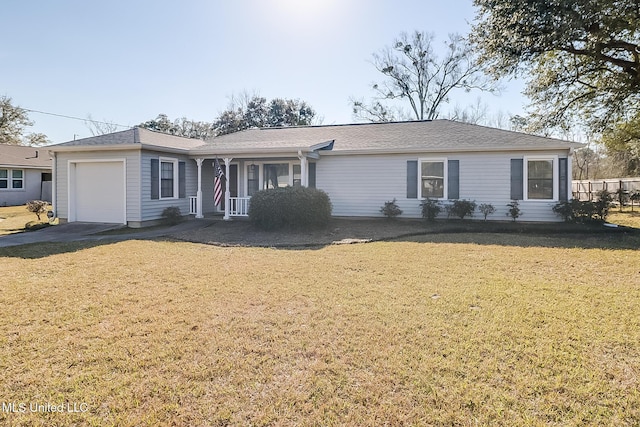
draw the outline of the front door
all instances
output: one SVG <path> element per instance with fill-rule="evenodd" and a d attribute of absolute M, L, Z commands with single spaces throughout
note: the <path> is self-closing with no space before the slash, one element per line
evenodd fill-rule
<path fill-rule="evenodd" d="M 222 164 L 221 163 L 221 167 L 226 177 L 229 181 L 229 187 L 230 197 L 238 197 L 238 164 L 230 164 L 229 169 L 231 173 L 227 173 L 226 169 L 226 165 Z M 223 197 L 220 206 L 219 210 L 224 212 L 225 208 L 225 197 Z M 226 184 L 223 180 L 223 185 L 227 185 Z"/>

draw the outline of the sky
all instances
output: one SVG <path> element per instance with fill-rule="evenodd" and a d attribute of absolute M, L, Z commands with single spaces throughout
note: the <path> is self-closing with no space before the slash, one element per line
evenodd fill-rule
<path fill-rule="evenodd" d="M 211 121 L 228 106 L 232 96 L 243 92 L 257 93 L 266 98 L 302 99 L 315 109 L 323 124 L 354 123 L 349 98 L 370 98 L 370 84 L 382 79 L 371 63 L 372 54 L 391 44 L 401 32 L 424 31 L 435 34 L 437 46 L 443 45 L 449 33 L 467 34 L 475 17 L 472 0 L 257 0 L 101 0 L 3 0 L 0 16 L 0 94 L 12 98 L 13 104 L 31 110 L 133 126 L 154 118 L 162 112 L 172 119 L 183 117 L 193 120 Z M 521 94 L 523 83 L 510 80 L 499 96 L 471 92 L 454 94 L 445 112 L 456 105 L 463 107 L 475 103 L 479 95 L 491 113 L 522 114 L 527 101 Z M 28 117 L 36 123 L 26 131 L 45 133 L 54 144 L 93 135 L 84 121 L 31 112 Z"/>

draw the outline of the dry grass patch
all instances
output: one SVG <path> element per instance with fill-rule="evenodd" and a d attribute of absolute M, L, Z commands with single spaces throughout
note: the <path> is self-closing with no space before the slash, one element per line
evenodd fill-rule
<path fill-rule="evenodd" d="M 319 250 L 287 251 L 258 248 L 222 248 L 190 243 L 130 241 L 113 244 L 40 245 L 58 253 L 33 260 L 29 247 L 0 250 L 4 290 L 0 297 L 0 368 L 3 372 L 0 395 L 5 402 L 87 403 L 87 413 L 0 413 L 0 422 L 18 426 L 45 425 L 191 426 L 244 425 L 636 425 L 640 422 L 640 293 L 638 251 L 552 248 L 548 237 L 536 247 L 534 235 L 525 237 L 530 248 L 504 244 L 494 235 L 494 243 L 453 243 L 443 242 L 393 242 L 327 247 Z"/>
<path fill-rule="evenodd" d="M 0 236 L 25 231 L 25 224 L 29 222 L 38 222 L 35 213 L 28 212 L 25 205 L 18 205 L 20 206 L 0 207 Z M 39 222 L 44 223 L 48 222 L 46 214 L 40 216 L 44 218 Z"/>
<path fill-rule="evenodd" d="M 607 218 L 608 222 L 612 223 L 640 229 L 640 206 L 635 206 L 633 212 L 630 207 L 624 207 L 621 212 L 617 207 L 611 209 Z"/>

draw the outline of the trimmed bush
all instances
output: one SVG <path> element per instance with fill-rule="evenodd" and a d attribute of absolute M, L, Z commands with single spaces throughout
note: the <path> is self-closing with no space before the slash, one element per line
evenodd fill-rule
<path fill-rule="evenodd" d="M 438 200 L 428 198 L 421 202 L 421 206 L 422 216 L 425 220 L 429 222 L 433 222 L 438 215 L 442 210 L 442 206 Z"/>
<path fill-rule="evenodd" d="M 393 201 L 388 201 L 380 208 L 380 212 L 384 215 L 389 219 L 393 219 L 397 216 L 401 215 L 403 211 L 402 211 L 396 203 L 396 199 L 394 197 Z"/>
<path fill-rule="evenodd" d="M 332 206 L 329 197 L 324 191 L 312 188 L 302 187 L 285 187 L 259 191 L 251 197 L 249 208 L 249 220 L 258 227 L 265 230 L 274 230 L 284 228 L 300 229 L 305 228 L 319 228 L 327 225 L 331 217 Z"/>
<path fill-rule="evenodd" d="M 458 217 L 462 220 L 467 216 L 472 217 L 474 212 L 476 208 L 476 201 L 470 201 L 462 199 L 463 200 L 454 200 L 450 208 L 450 214 L 454 216 Z"/>
<path fill-rule="evenodd" d="M 179 223 L 182 219 L 182 215 L 179 207 L 175 206 L 171 206 L 173 207 L 168 207 L 163 210 L 162 214 L 163 222 L 168 225 L 175 225 Z"/>

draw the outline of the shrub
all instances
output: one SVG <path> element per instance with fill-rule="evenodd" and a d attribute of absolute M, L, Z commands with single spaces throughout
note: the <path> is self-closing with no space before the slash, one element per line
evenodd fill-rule
<path fill-rule="evenodd" d="M 332 206 L 329 197 L 324 191 L 312 188 L 302 187 L 286 187 L 259 191 L 252 196 L 249 207 L 249 218 L 252 223 L 261 229 L 270 230 L 280 229 L 285 227 L 297 229 L 304 228 L 319 228 L 327 225 L 331 217 Z"/>
<path fill-rule="evenodd" d="M 495 211 L 495 207 L 491 204 L 482 203 L 478 208 L 479 210 L 483 215 L 484 217 L 485 222 L 486 220 L 488 215 L 492 215 Z"/>
<path fill-rule="evenodd" d="M 522 214 L 520 207 L 519 209 L 519 204 L 518 200 L 514 199 L 509 203 L 507 205 L 508 209 L 507 216 L 510 216 L 513 220 L 515 222 L 517 218 L 521 216 Z"/>
<path fill-rule="evenodd" d="M 44 223 L 37 221 L 31 221 L 25 224 L 25 230 L 29 231 L 33 231 L 44 228 L 48 227 L 51 225 L 48 223 Z"/>
<path fill-rule="evenodd" d="M 397 216 L 401 215 L 403 211 L 400 209 L 396 203 L 396 199 L 394 197 L 393 201 L 389 201 L 385 202 L 383 206 L 380 208 L 380 212 L 384 215 L 389 219 L 393 219 Z"/>
<path fill-rule="evenodd" d="M 552 207 L 553 212 L 557 214 L 562 217 L 565 222 L 573 222 L 577 219 L 576 212 L 576 201 L 573 199 L 569 201 L 563 201 L 558 203 Z"/>
<path fill-rule="evenodd" d="M 598 200 L 594 202 L 595 213 L 598 219 L 602 221 L 605 221 L 610 209 L 613 204 L 612 202 L 613 200 L 612 194 L 605 190 L 600 190 L 596 195 Z"/>
<path fill-rule="evenodd" d="M 636 190 L 629 195 L 629 199 L 631 203 L 631 209 L 633 212 L 634 208 L 634 202 L 639 202 L 640 200 L 640 190 Z"/>
<path fill-rule="evenodd" d="M 26 207 L 28 211 L 36 214 L 38 221 L 42 220 L 41 219 L 40 215 L 46 213 L 47 208 L 48 206 L 48 202 L 40 200 L 34 200 L 27 202 Z"/>
<path fill-rule="evenodd" d="M 553 206 L 552 210 L 557 214 L 562 217 L 565 222 L 584 222 L 595 221 L 597 216 L 596 213 L 597 208 L 594 202 L 571 199 L 572 200 L 560 202 Z"/>
<path fill-rule="evenodd" d="M 182 219 L 182 215 L 180 209 L 176 206 L 171 206 L 173 207 L 168 207 L 163 210 L 162 214 L 163 222 L 168 225 L 175 225 L 179 223 Z"/>
<path fill-rule="evenodd" d="M 437 216 L 442 210 L 442 208 L 439 201 L 434 199 L 428 198 L 421 202 L 421 206 L 422 216 L 425 220 L 430 222 L 434 221 Z"/>
<path fill-rule="evenodd" d="M 619 210 L 621 213 L 623 207 L 627 202 L 629 198 L 629 192 L 620 187 L 615 193 L 617 197 L 617 201 L 619 206 Z"/>
<path fill-rule="evenodd" d="M 476 201 L 470 201 L 462 199 L 463 200 L 454 200 L 452 206 L 451 204 L 450 211 L 451 215 L 458 216 L 461 220 L 467 216 L 472 217 L 474 212 L 476 208 Z"/>

